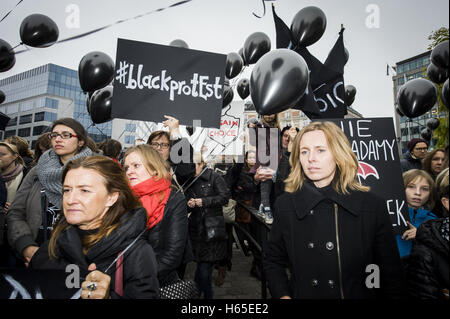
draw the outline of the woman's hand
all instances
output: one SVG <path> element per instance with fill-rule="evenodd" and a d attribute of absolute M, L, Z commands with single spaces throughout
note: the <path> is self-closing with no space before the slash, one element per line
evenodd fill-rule
<path fill-rule="evenodd" d="M 10 203 L 8 202 L 6 202 L 4 206 L 4 213 L 6 214 L 10 206 Z"/>
<path fill-rule="evenodd" d="M 96 270 L 96 264 L 91 264 L 87 269 L 91 271 L 86 278 L 86 279 L 82 284 L 81 289 L 82 287 L 81 298 L 84 299 L 107 299 L 110 297 L 109 294 L 111 277 L 101 272 Z"/>
<path fill-rule="evenodd" d="M 288 131 L 289 139 L 288 148 L 288 152 L 290 152 L 292 151 L 293 143 L 295 138 L 298 133 L 295 127 L 293 125 Z"/>
<path fill-rule="evenodd" d="M 40 247 L 34 246 L 27 246 L 23 251 L 23 256 L 26 261 L 25 264 L 26 267 L 30 266 L 29 265 L 29 263 L 36 252 L 39 248 Z"/>
<path fill-rule="evenodd" d="M 163 121 L 164 128 L 165 127 L 169 127 L 169 131 L 171 140 L 177 139 L 180 135 L 179 128 L 179 120 L 171 116 L 164 115 L 164 117 L 168 120 Z"/>
<path fill-rule="evenodd" d="M 188 207 L 193 208 L 195 207 L 195 199 L 191 198 L 187 203 Z"/>
<path fill-rule="evenodd" d="M 199 199 L 195 199 L 195 202 L 196 206 L 201 207 L 203 206 L 203 203 L 201 198 L 197 198 Z"/>
<path fill-rule="evenodd" d="M 410 229 L 404 232 L 403 236 L 402 234 L 402 239 L 405 240 L 410 240 L 415 239 L 417 230 L 417 228 L 413 226 L 410 222 L 407 222 L 408 225 Z"/>

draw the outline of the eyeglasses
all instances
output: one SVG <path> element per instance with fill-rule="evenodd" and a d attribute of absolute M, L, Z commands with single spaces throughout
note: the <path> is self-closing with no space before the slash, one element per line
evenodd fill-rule
<path fill-rule="evenodd" d="M 420 151 L 427 151 L 428 148 L 426 147 L 422 148 L 416 148 L 413 150 Z"/>
<path fill-rule="evenodd" d="M 49 139 L 55 139 L 59 136 L 63 139 L 69 139 L 73 137 L 79 137 L 76 135 L 68 132 L 64 132 L 60 134 L 55 132 L 53 132 L 48 134 Z"/>
<path fill-rule="evenodd" d="M 154 142 L 150 144 L 152 147 L 156 149 L 160 147 L 161 149 L 165 149 L 169 148 L 170 144 L 166 143 L 160 143 Z"/>

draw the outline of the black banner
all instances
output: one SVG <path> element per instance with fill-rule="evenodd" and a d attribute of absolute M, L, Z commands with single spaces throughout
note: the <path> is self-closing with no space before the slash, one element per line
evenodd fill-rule
<path fill-rule="evenodd" d="M 112 109 L 112 117 L 117 118 L 158 122 L 165 121 L 164 115 L 169 115 L 178 119 L 182 125 L 219 128 L 221 115 L 223 86 L 226 62 L 226 55 L 212 53 L 182 48 L 128 40 L 118 39 L 116 62 L 116 76 L 114 82 L 114 91 Z M 201 123 L 194 124 L 193 120 L 201 120 Z"/>
<path fill-rule="evenodd" d="M 386 200 L 387 208 L 391 218 L 394 229 L 397 234 L 402 234 L 407 228 L 406 221 L 409 221 L 408 205 L 407 204 L 397 143 L 394 128 L 393 118 L 360 118 L 358 119 L 326 119 L 326 121 L 331 121 L 338 125 L 346 135 L 359 162 L 358 177 L 360 183 L 370 187 L 372 191 L 381 197 Z"/>

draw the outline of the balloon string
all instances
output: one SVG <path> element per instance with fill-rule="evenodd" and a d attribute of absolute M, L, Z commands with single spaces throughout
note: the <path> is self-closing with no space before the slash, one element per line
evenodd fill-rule
<path fill-rule="evenodd" d="M 9 11 L 0 21 L 1 23 L 8 15 L 9 17 L 10 12 L 11 14 L 13 10 L 22 2 L 24 1 L 22 0 L 20 0 L 14 7 L 14 8 Z"/>
<path fill-rule="evenodd" d="M 77 39 L 93 34 L 111 27 L 131 20 L 140 18 L 145 16 L 151 14 L 165 10 L 169 8 L 177 6 L 193 1 L 194 0 L 184 0 L 173 4 L 167 7 L 161 8 L 144 13 L 131 18 L 123 19 L 110 24 L 90 31 L 77 35 L 67 38 L 61 40 L 54 43 L 55 44 L 61 43 Z M 22 50 L 15 52 L 15 54 L 19 54 L 28 51 L 26 50 Z"/>

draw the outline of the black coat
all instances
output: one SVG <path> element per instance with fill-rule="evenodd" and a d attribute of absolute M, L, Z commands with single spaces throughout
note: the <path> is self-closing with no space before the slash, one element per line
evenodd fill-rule
<path fill-rule="evenodd" d="M 392 226 L 385 202 L 371 193 L 355 191 L 347 195 L 338 195 L 330 186 L 319 191 L 311 182 L 306 182 L 301 190 L 294 193 L 287 193 L 278 198 L 275 207 L 274 221 L 266 244 L 263 251 L 263 263 L 272 297 L 277 298 L 287 295 L 296 298 L 314 299 L 343 298 L 347 299 L 372 298 L 381 293 L 387 297 L 402 297 L 404 293 L 401 263 L 395 240 Z M 380 272 L 380 289 L 366 289 L 365 280 L 371 274 L 366 272 L 366 267 L 371 264 L 378 265 Z M 288 279 L 285 268 L 290 268 L 292 278 Z"/>
<path fill-rule="evenodd" d="M 193 158 L 194 151 L 187 138 L 182 138 L 174 141 L 172 146 L 169 158 L 169 163 L 176 177 L 177 183 L 181 186 L 188 184 L 187 181 L 191 179 L 195 175 L 196 167 Z M 189 150 L 189 155 L 182 152 L 186 151 Z M 174 180 L 173 178 L 174 185 L 178 186 Z M 175 160 L 181 159 L 181 161 L 177 161 Z"/>
<path fill-rule="evenodd" d="M 400 160 L 401 168 L 403 173 L 409 170 L 416 169 L 422 169 L 422 163 L 420 159 L 417 159 L 413 158 L 410 152 L 408 152 L 404 154 L 402 159 Z"/>
<path fill-rule="evenodd" d="M 186 200 L 183 194 L 172 189 L 172 190 L 165 208 L 162 220 L 148 231 L 148 241 L 154 250 L 158 264 L 158 277 L 160 285 L 162 286 L 178 279 L 176 269 L 183 263 L 187 263 L 193 260 L 191 248 L 188 238 L 188 220 Z"/>
<path fill-rule="evenodd" d="M 289 162 L 290 152 L 286 152 L 284 153 L 283 153 L 279 163 L 278 168 L 276 174 L 276 179 L 274 187 L 274 195 L 275 199 L 282 195 L 285 191 L 285 179 L 287 179 L 290 173 L 291 168 Z"/>
<path fill-rule="evenodd" d="M 255 173 L 251 171 L 245 163 L 238 163 L 228 170 L 227 174 L 225 178 L 227 185 L 231 192 L 231 195 L 234 200 L 240 201 L 253 199 L 254 195 L 258 188 L 258 183 L 254 179 Z"/>
<path fill-rule="evenodd" d="M 210 169 L 206 169 L 203 173 L 186 192 L 186 199 L 197 198 L 201 198 L 203 202 L 202 207 L 188 208 L 191 214 L 189 218 L 189 231 L 194 257 L 197 262 L 214 262 L 223 259 L 227 256 L 227 244 L 226 239 L 222 240 L 206 241 L 206 232 L 204 224 L 204 216 L 208 216 L 215 220 L 216 228 L 219 233 L 225 233 L 225 221 L 223 215 L 222 207 L 228 203 L 229 195 L 228 188 L 222 176 Z"/>
<path fill-rule="evenodd" d="M 407 285 L 409 295 L 414 298 L 427 299 L 445 299 L 442 290 L 450 288 L 449 281 L 449 241 L 443 238 L 441 233 L 441 229 L 444 219 L 434 219 L 421 224 L 417 231 L 416 236 L 408 262 L 407 271 Z"/>
<path fill-rule="evenodd" d="M 77 264 L 80 268 L 80 275 L 85 278 L 88 273 L 88 266 L 95 262 L 97 270 L 104 272 L 118 255 L 122 251 L 146 228 L 146 210 L 141 208 L 129 212 L 122 216 L 120 226 L 109 235 L 101 240 L 84 255 L 78 228 L 71 226 L 61 233 L 57 241 L 60 257 L 56 260 L 48 258 L 48 241 L 42 245 L 31 260 L 30 267 L 34 269 L 64 269 L 69 264 Z M 142 299 L 159 298 L 159 284 L 157 278 L 157 264 L 154 252 L 143 235 L 124 255 L 123 272 L 123 298 L 130 299 Z M 111 277 L 110 292 L 111 298 L 121 298 L 114 292 L 115 282 L 115 264 L 106 273 Z"/>

